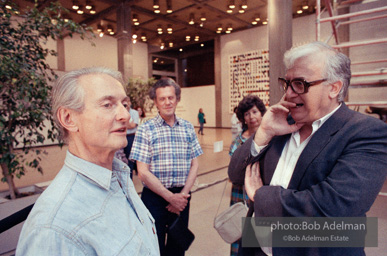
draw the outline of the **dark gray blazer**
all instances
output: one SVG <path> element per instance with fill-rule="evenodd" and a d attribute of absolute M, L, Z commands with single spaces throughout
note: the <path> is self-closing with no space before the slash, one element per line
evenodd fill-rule
<path fill-rule="evenodd" d="M 277 186 L 269 186 L 272 177 L 284 146 L 290 135 L 274 137 L 267 147 L 256 157 L 252 157 L 250 153 L 253 136 L 234 152 L 229 166 L 228 173 L 231 181 L 236 184 L 243 184 L 245 169 L 248 164 L 259 161 L 262 180 L 265 186 L 256 191 L 254 198 L 254 211 L 256 216 L 267 217 L 294 217 L 298 216 L 319 217 L 363 217 L 372 205 L 383 185 L 387 174 L 387 125 L 376 118 L 367 116 L 351 110 L 344 103 L 340 108 L 333 114 L 313 136 L 301 154 L 287 189 Z M 273 248 L 274 255 L 364 255 L 364 248 Z"/>

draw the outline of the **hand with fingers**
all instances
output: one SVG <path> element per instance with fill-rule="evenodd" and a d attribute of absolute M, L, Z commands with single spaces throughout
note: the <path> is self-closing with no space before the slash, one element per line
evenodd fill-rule
<path fill-rule="evenodd" d="M 256 144 L 260 146 L 265 145 L 275 136 L 287 134 L 294 132 L 300 129 L 304 124 L 301 123 L 289 124 L 287 118 L 291 108 L 296 106 L 296 104 L 285 100 L 285 95 L 281 98 L 280 102 L 270 107 L 267 111 L 263 117 L 261 124 L 255 136 L 254 140 Z"/>
<path fill-rule="evenodd" d="M 167 206 L 167 209 L 172 212 L 177 210 L 178 211 L 180 212 L 184 210 L 188 203 L 188 199 L 190 196 L 189 194 L 181 193 L 177 193 L 173 194 L 169 201 L 171 207 Z"/>
<path fill-rule="evenodd" d="M 166 207 L 168 211 L 174 213 L 178 215 L 180 215 L 180 212 L 182 211 L 180 211 L 176 208 L 170 204 Z"/>
<path fill-rule="evenodd" d="M 246 193 L 248 196 L 250 200 L 254 201 L 254 196 L 256 191 L 263 186 L 263 183 L 260 174 L 259 162 L 256 162 L 256 163 L 249 165 L 246 168 L 245 181 L 245 187 Z"/>

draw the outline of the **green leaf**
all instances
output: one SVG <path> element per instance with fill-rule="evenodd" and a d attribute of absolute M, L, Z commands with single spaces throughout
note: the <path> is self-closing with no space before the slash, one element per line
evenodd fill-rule
<path fill-rule="evenodd" d="M 40 10 L 35 6 L 24 12 L 20 12 L 14 1 L 0 0 L 0 103 L 0 163 L 4 164 L 6 169 L 11 175 L 19 178 L 24 175 L 27 167 L 38 170 L 39 172 L 43 171 L 40 165 L 41 158 L 37 157 L 28 164 L 24 159 L 31 150 L 38 154 L 42 153 L 35 146 L 49 139 L 53 141 L 58 138 L 58 129 L 53 125 L 45 128 L 44 121 L 46 120 L 53 124 L 53 118 L 51 114 L 50 102 L 51 86 L 47 83 L 58 77 L 55 72 L 48 64 L 46 58 L 50 55 L 56 56 L 57 52 L 48 48 L 45 44 L 49 38 L 56 40 L 62 36 L 64 30 L 84 37 L 91 42 L 95 35 L 90 32 L 91 30 L 73 21 L 69 24 L 64 21 L 62 13 L 70 12 L 57 2 L 45 7 Z M 14 145 L 25 145 L 21 150 L 14 150 Z M 47 138 L 42 134 L 42 130 L 48 130 Z M 12 5 L 12 9 L 5 8 L 6 4 Z"/>

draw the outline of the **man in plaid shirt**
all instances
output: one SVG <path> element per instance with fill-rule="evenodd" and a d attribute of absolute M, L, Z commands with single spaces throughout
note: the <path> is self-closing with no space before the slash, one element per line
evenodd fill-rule
<path fill-rule="evenodd" d="M 180 100 L 181 90 L 174 80 L 167 78 L 163 78 L 156 82 L 150 91 L 149 95 L 158 109 L 159 113 L 156 117 L 138 127 L 130 156 L 130 159 L 137 161 L 138 174 L 144 185 L 142 196 L 142 200 L 153 216 L 155 220 L 161 255 L 184 255 L 184 250 L 176 243 L 171 239 L 165 239 L 168 227 L 179 215 L 188 228 L 190 192 L 196 178 L 198 169 L 198 161 L 197 157 L 203 153 L 195 133 L 193 125 L 187 121 L 176 116 L 175 112 L 177 105 Z"/>

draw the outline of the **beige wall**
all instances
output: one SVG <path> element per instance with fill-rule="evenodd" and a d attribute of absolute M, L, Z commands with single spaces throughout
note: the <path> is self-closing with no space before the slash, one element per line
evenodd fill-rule
<path fill-rule="evenodd" d="M 65 66 L 67 71 L 78 69 L 86 67 L 97 66 L 101 66 L 111 68 L 117 70 L 118 68 L 117 50 L 117 46 L 116 39 L 110 36 L 98 37 L 92 40 L 96 45 L 92 47 L 88 40 L 81 40 L 78 36 L 74 36 L 74 38 L 65 38 Z"/>
<path fill-rule="evenodd" d="M 215 88 L 214 84 L 209 86 L 202 86 L 190 88 L 182 88 L 181 102 L 178 104 L 177 115 L 192 123 L 195 126 L 199 126 L 198 119 L 199 108 L 203 108 L 203 112 L 205 113 L 206 123 L 204 127 L 215 127 Z"/>
<path fill-rule="evenodd" d="M 201 86 L 190 88 L 182 88 L 181 93 L 181 100 L 178 104 L 176 111 L 176 115 L 188 121 L 197 127 L 199 126 L 198 119 L 199 108 L 203 108 L 203 112 L 205 113 L 206 122 L 205 127 L 215 127 L 215 111 L 215 85 L 209 85 L 205 86 Z M 153 117 L 157 115 L 157 109 L 154 105 L 150 113 L 146 113 L 147 117 Z"/>
<path fill-rule="evenodd" d="M 117 46 L 117 42 L 115 38 L 109 36 L 97 37 L 91 41 L 96 45 L 92 46 L 88 40 L 83 40 L 78 36 L 76 35 L 72 38 L 68 37 L 64 40 L 65 54 L 65 66 L 67 71 L 83 68 L 85 67 L 100 66 L 111 68 L 117 70 L 118 68 Z M 138 42 L 133 45 L 133 77 L 145 79 L 148 79 L 148 46 L 144 43 Z M 50 65 L 53 69 L 57 69 L 57 57 L 50 56 L 47 60 Z M 49 41 L 47 46 L 55 50 L 57 49 L 55 41 Z"/>

